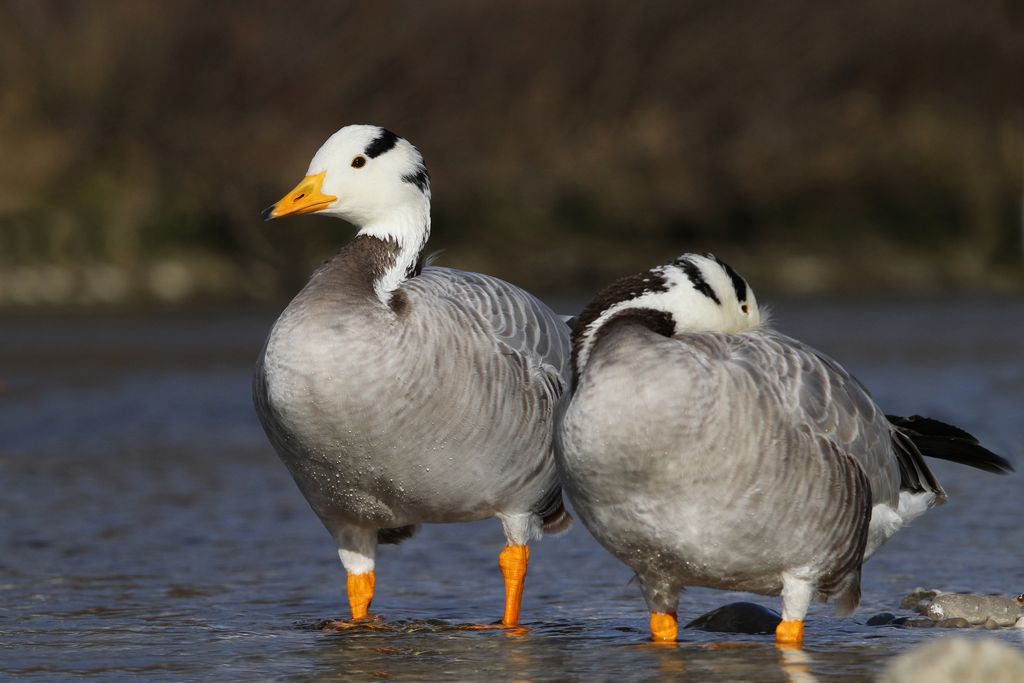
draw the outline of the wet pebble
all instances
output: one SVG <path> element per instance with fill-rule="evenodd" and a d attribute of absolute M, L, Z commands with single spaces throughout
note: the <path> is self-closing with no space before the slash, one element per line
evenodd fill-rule
<path fill-rule="evenodd" d="M 927 608 L 925 614 L 936 621 L 946 619 L 963 618 L 973 625 L 987 624 L 991 620 L 997 627 L 1012 626 L 1020 616 L 1020 607 L 1016 599 L 997 595 L 990 596 L 982 595 L 947 593 L 937 594 Z"/>
<path fill-rule="evenodd" d="M 894 619 L 891 623 L 894 625 L 915 628 L 930 628 L 935 626 L 937 622 L 925 617 L 902 617 Z"/>
<path fill-rule="evenodd" d="M 923 614 L 927 607 L 938 594 L 939 592 L 935 590 L 930 590 L 921 588 L 917 588 L 915 591 L 905 597 L 902 601 L 900 607 L 903 609 L 908 609 Z"/>
<path fill-rule="evenodd" d="M 961 617 L 943 619 L 935 622 L 935 626 L 941 628 L 968 628 L 972 625 L 967 620 Z"/>
<path fill-rule="evenodd" d="M 871 626 L 889 625 L 894 621 L 895 615 L 890 612 L 882 612 L 871 617 L 867 620 L 866 625 Z"/>
<path fill-rule="evenodd" d="M 684 628 L 723 633 L 766 634 L 773 634 L 782 617 L 775 611 L 754 603 L 744 602 L 737 602 L 725 605 L 698 617 L 687 624 Z"/>
<path fill-rule="evenodd" d="M 993 638 L 966 638 L 959 636 L 926 643 L 889 661 L 879 683 L 991 683 L 995 681 L 1024 681 L 1024 655 L 1016 648 Z"/>

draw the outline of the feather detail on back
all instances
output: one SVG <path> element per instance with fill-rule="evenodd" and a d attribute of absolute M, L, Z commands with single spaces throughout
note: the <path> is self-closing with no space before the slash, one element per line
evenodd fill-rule
<path fill-rule="evenodd" d="M 534 360 L 538 371 L 566 378 L 569 372 L 568 343 L 570 331 L 562 319 L 538 299 L 524 290 L 501 280 L 486 275 L 446 268 L 426 266 L 418 279 L 409 281 L 406 286 L 413 289 L 422 289 L 447 300 L 460 309 L 476 317 L 486 325 L 495 340 L 512 352 Z"/>

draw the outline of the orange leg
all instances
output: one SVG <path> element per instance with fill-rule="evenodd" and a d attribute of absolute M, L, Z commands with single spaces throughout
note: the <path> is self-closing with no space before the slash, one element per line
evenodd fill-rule
<path fill-rule="evenodd" d="M 783 620 L 778 625 L 776 631 L 776 643 L 781 646 L 800 647 L 803 641 L 804 624 L 803 620 Z"/>
<path fill-rule="evenodd" d="M 353 621 L 365 619 L 368 613 L 368 609 L 374 595 L 375 578 L 374 571 L 362 574 L 347 574 L 347 593 Z"/>
<path fill-rule="evenodd" d="M 525 545 L 509 545 L 504 548 L 499 557 L 499 566 L 504 577 L 506 593 L 505 608 L 502 624 L 506 626 L 515 626 L 519 624 L 522 594 L 529 556 L 529 548 Z"/>
<path fill-rule="evenodd" d="M 675 642 L 677 638 L 678 630 L 677 618 L 675 613 L 652 612 L 650 619 L 650 628 L 652 641 L 657 642 Z"/>

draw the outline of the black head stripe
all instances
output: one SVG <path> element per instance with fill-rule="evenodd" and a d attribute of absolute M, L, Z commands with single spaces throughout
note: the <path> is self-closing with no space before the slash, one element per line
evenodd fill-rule
<path fill-rule="evenodd" d="M 403 181 L 414 185 L 424 192 L 426 192 L 429 185 L 429 175 L 426 169 L 421 166 L 415 173 L 406 175 L 402 177 Z"/>
<path fill-rule="evenodd" d="M 712 254 L 707 254 L 707 257 L 712 259 L 722 267 L 728 275 L 731 281 L 738 301 L 745 302 L 747 297 L 747 284 L 743 278 L 730 266 L 719 258 Z"/>
<path fill-rule="evenodd" d="M 684 256 L 677 259 L 672 264 L 681 268 L 687 276 L 695 290 L 709 298 L 717 304 L 721 305 L 721 301 L 713 290 L 704 279 L 702 272 L 696 264 Z"/>
<path fill-rule="evenodd" d="M 368 145 L 364 151 L 365 156 L 373 159 L 390 150 L 397 144 L 398 136 L 392 132 L 386 129 L 381 129 L 380 134 Z"/>

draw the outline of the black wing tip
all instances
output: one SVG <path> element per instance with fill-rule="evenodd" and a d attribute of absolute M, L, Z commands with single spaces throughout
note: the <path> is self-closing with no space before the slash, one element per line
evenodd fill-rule
<path fill-rule="evenodd" d="M 1015 468 L 1011 461 L 979 445 L 975 445 L 970 451 L 969 460 L 953 456 L 945 458 L 954 462 L 970 466 L 983 471 L 1001 475 L 1007 475 L 1015 472 Z M 944 456 L 939 455 L 934 457 L 942 458 Z M 957 455 L 965 452 L 960 450 Z"/>
<path fill-rule="evenodd" d="M 934 436 L 942 436 L 967 440 L 978 443 L 978 439 L 966 431 L 958 427 L 935 419 L 917 415 L 906 417 L 891 415 L 886 415 L 887 419 L 893 424 L 905 430 L 912 430 L 923 435 Z"/>
<path fill-rule="evenodd" d="M 924 456 L 947 460 L 972 467 L 984 471 L 1004 475 L 1015 471 L 1013 464 L 1007 459 L 989 450 L 980 444 L 977 438 L 964 430 L 944 422 L 914 414 L 910 418 L 888 415 L 886 419 L 910 439 Z"/>

